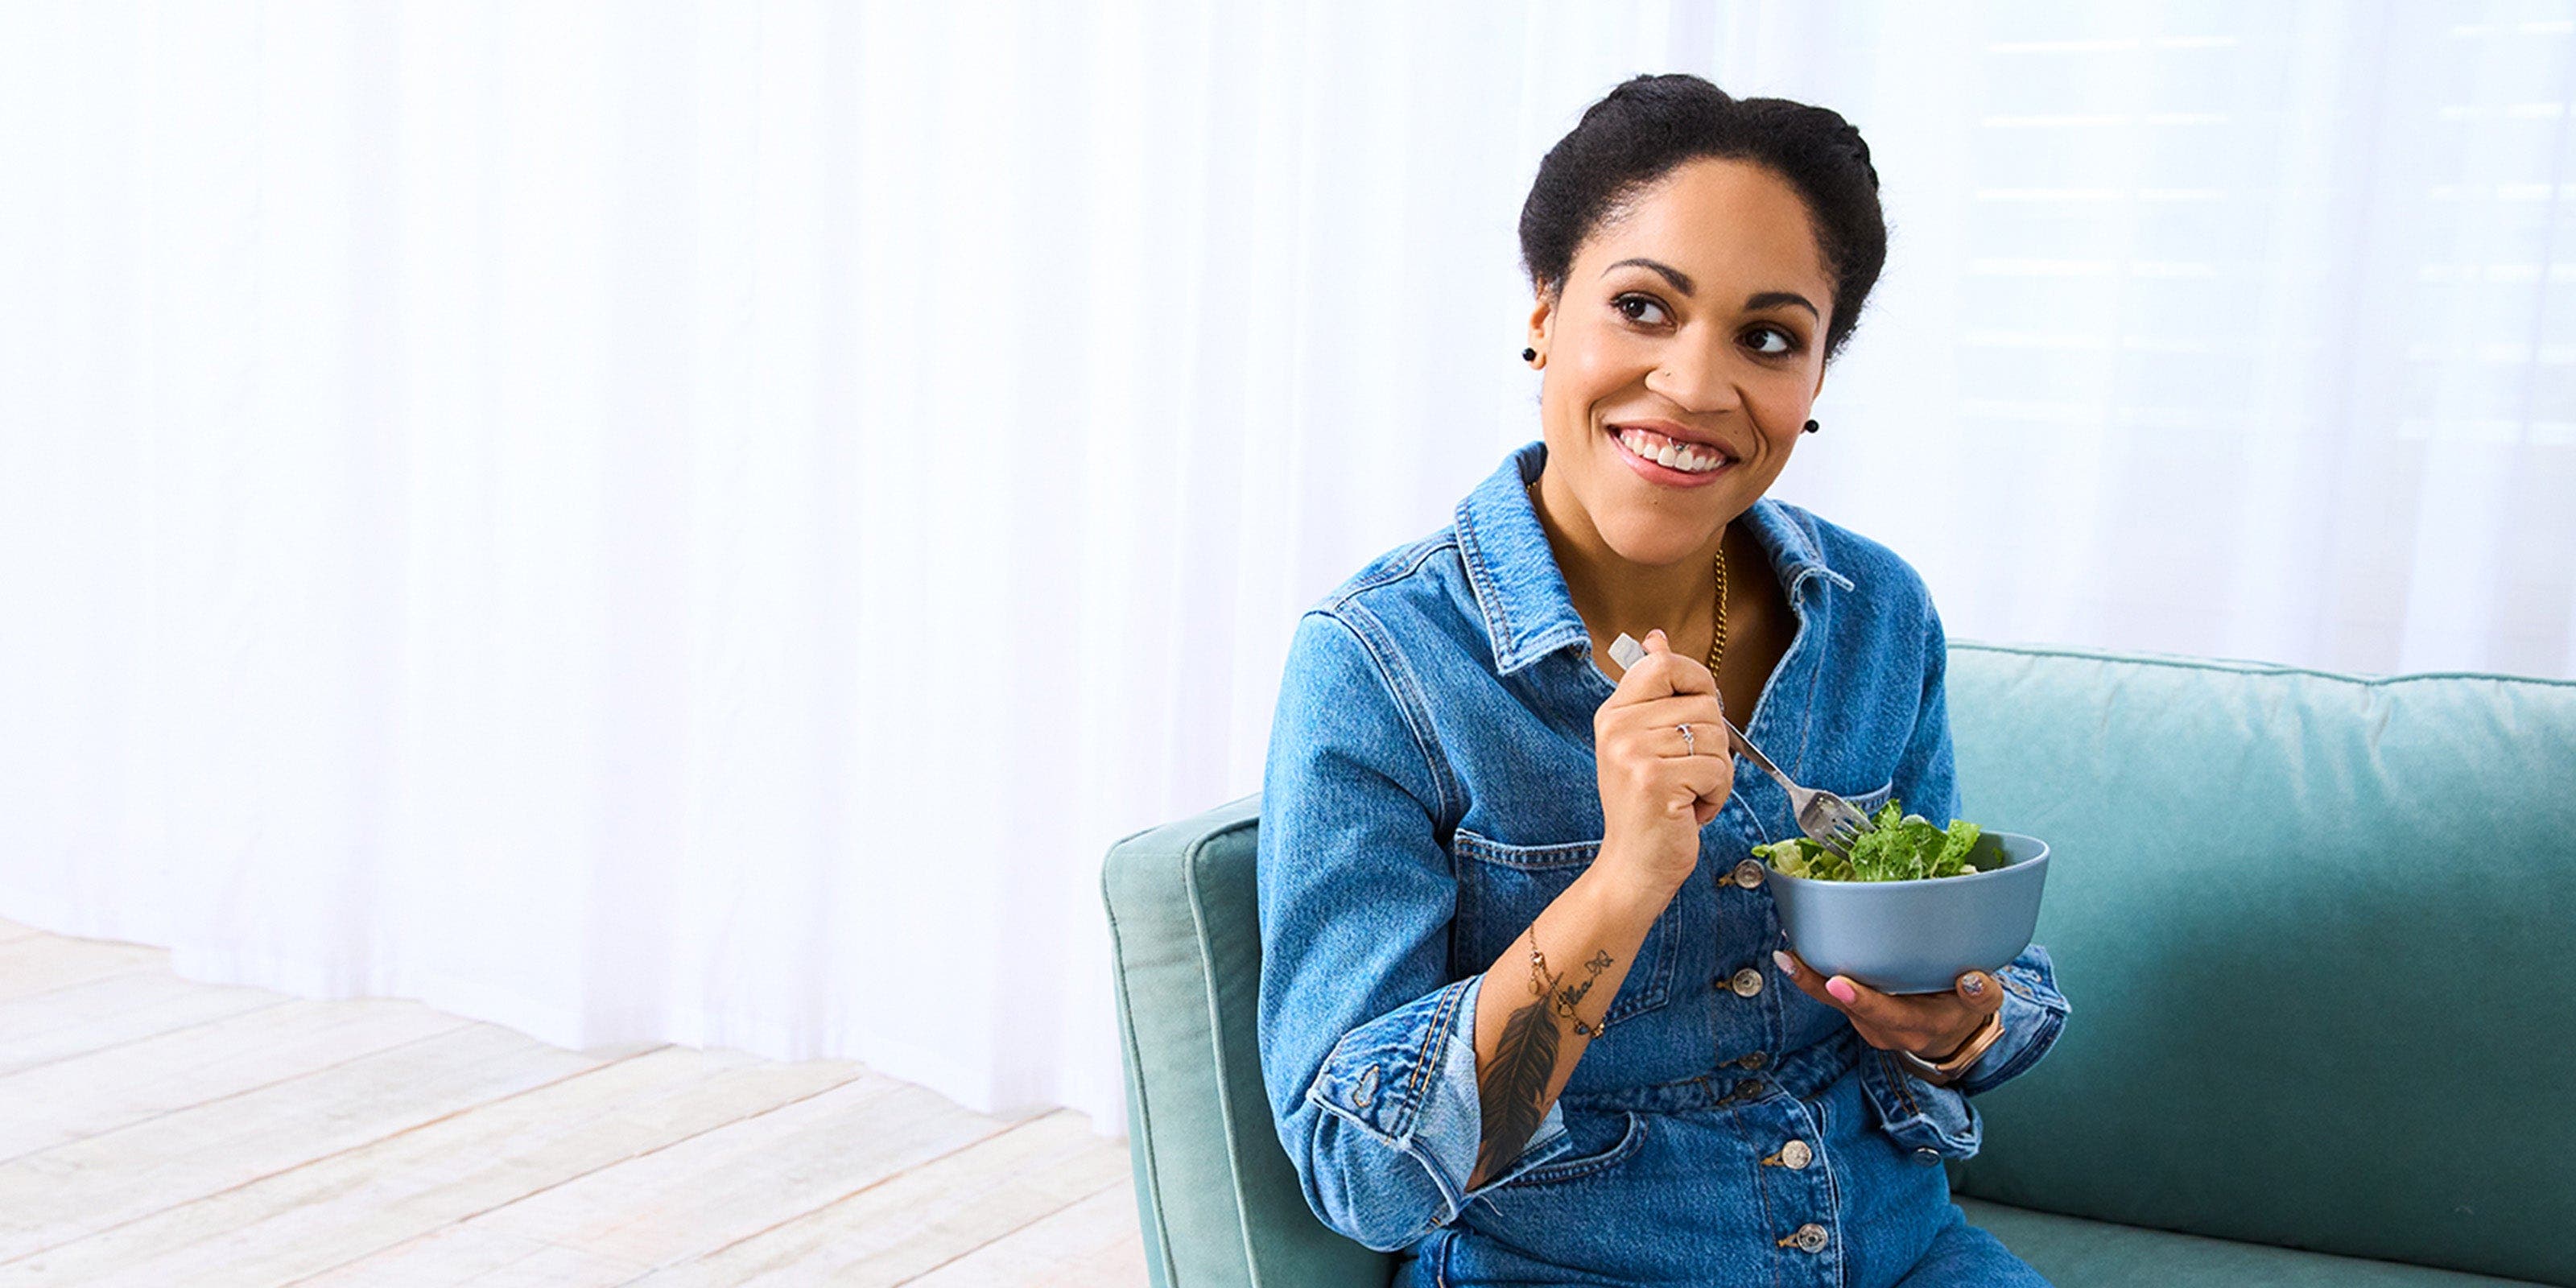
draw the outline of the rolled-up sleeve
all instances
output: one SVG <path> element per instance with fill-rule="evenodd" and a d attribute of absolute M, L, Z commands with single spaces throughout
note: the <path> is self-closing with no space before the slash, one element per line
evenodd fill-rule
<path fill-rule="evenodd" d="M 1915 1076 L 1889 1054 L 1876 1051 L 1863 1060 L 1863 1081 L 1887 1131 L 1904 1145 L 1958 1160 L 1973 1156 L 1981 1143 L 1981 1120 L 1967 1098 L 2003 1083 L 2033 1067 L 2057 1041 L 2070 1008 L 2055 984 L 2052 964 L 2045 949 L 2034 943 L 1994 974 L 2005 991 L 2000 1013 L 2004 1034 L 1953 1082 L 1939 1086 Z M 1959 816 L 1954 757 L 1946 708 L 1946 638 L 1938 617 L 1925 599 L 1925 675 L 1916 724 L 1895 776 L 1895 794 L 1910 811 L 1941 822 Z"/>
<path fill-rule="evenodd" d="M 1437 824 L 1453 794 L 1418 696 L 1400 693 L 1359 609 L 1350 618 L 1318 609 L 1302 621 L 1290 651 L 1265 772 L 1258 864 L 1262 959 L 1259 1017 L 1260 1060 L 1274 1122 L 1312 1210 L 1330 1228 L 1376 1250 L 1395 1251 L 1455 1219 L 1467 1202 L 1567 1148 L 1561 1111 L 1553 1107 L 1517 1161 L 1474 1191 L 1467 1188 L 1482 1141 L 1473 1024 L 1482 975 L 1451 979 L 1447 956 L 1458 888 Z"/>
<path fill-rule="evenodd" d="M 1950 1085 L 1963 1094 L 1973 1095 L 2004 1083 L 2030 1068 L 2055 1044 L 2070 1008 L 2055 984 L 2052 964 L 2044 947 L 2033 943 L 2010 963 L 1994 972 L 2005 991 L 2000 1013 L 2005 1033 Z"/>

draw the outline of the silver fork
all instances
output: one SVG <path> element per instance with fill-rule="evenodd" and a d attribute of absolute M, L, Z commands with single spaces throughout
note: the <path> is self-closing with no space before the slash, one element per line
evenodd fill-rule
<path fill-rule="evenodd" d="M 1800 786 L 1783 773 L 1728 719 L 1724 720 L 1738 749 L 1779 784 L 1790 800 L 1797 823 L 1803 833 L 1837 855 L 1848 859 L 1851 844 L 1875 827 L 1865 812 L 1833 792 Z"/>
<path fill-rule="evenodd" d="M 1800 786 L 1786 775 L 1728 718 L 1721 716 L 1737 748 L 1784 790 L 1791 804 L 1796 821 L 1804 834 L 1839 856 L 1848 857 L 1851 843 L 1875 827 L 1865 812 L 1833 792 Z M 1623 633 L 1611 646 L 1610 655 L 1625 671 L 1646 655 L 1642 645 Z"/>

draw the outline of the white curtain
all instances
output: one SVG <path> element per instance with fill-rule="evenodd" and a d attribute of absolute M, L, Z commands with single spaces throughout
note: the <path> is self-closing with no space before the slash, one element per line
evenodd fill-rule
<path fill-rule="evenodd" d="M 78 0 L 0 10 L 0 914 L 59 931 L 172 945 L 180 973 L 313 995 L 400 994 L 569 1045 L 649 1039 L 861 1060 L 989 1111 L 1066 1103 L 1122 1127 L 1096 870 L 1115 837 L 1255 789 L 1280 660 L 1296 614 L 1373 553 L 1442 525 L 1455 499 L 1537 429 L 1512 228 L 1536 157 L 1611 83 L 1671 68 L 1842 109 L 1873 142 L 1895 231 L 1889 273 L 1781 490 L 1914 558 L 1957 635 L 2201 652 L 2371 670 L 2465 667 L 2576 675 L 2576 4 L 1080 4 L 112 4 Z"/>

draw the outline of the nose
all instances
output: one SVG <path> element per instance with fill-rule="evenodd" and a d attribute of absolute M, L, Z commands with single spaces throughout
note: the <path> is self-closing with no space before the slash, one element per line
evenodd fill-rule
<path fill-rule="evenodd" d="M 1664 356 L 1664 361 L 1646 377 L 1646 389 L 1669 400 L 1686 413 L 1706 413 L 1733 410 L 1741 404 L 1740 394 L 1732 378 L 1732 367 L 1722 345 L 1676 344 Z"/>

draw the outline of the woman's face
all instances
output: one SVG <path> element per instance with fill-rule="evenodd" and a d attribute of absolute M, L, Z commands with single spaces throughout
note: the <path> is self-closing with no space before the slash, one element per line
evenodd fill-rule
<path fill-rule="evenodd" d="M 1552 488 L 1567 487 L 1604 541 L 1625 560 L 1657 567 L 1708 554 L 1721 528 L 1765 493 L 1785 465 L 1821 384 L 1832 284 L 1801 199 L 1783 178 L 1753 163 L 1705 158 L 1681 165 L 1603 223 L 1579 246 L 1565 282 L 1541 289 L 1529 343 L 1543 356 L 1542 416 Z"/>

